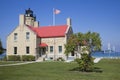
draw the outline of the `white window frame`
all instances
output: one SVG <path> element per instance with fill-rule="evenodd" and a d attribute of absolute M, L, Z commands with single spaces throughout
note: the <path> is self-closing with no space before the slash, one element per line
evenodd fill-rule
<path fill-rule="evenodd" d="M 50 46 L 50 53 L 53 53 L 54 49 L 54 47 L 52 46 Z"/>
<path fill-rule="evenodd" d="M 26 40 L 29 40 L 30 38 L 30 32 L 26 32 Z"/>
<path fill-rule="evenodd" d="M 61 53 L 62 53 L 62 46 L 58 46 L 58 52 Z"/>
<path fill-rule="evenodd" d="M 14 41 L 17 41 L 18 35 L 17 33 L 14 33 Z"/>

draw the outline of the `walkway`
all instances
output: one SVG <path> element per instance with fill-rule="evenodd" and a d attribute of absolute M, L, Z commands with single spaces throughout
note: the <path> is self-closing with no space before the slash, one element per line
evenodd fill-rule
<path fill-rule="evenodd" d="M 25 62 L 21 63 L 9 64 L 0 65 L 1 66 L 10 66 L 21 65 L 25 64 L 36 63 L 36 61 L 32 61 L 30 62 Z"/>
<path fill-rule="evenodd" d="M 94 61 L 94 63 L 98 63 L 102 58 L 95 58 Z"/>

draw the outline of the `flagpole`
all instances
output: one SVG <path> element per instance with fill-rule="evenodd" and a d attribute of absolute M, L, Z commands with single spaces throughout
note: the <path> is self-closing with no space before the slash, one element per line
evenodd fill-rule
<path fill-rule="evenodd" d="M 53 7 L 53 27 L 55 24 L 55 9 Z M 55 37 L 54 40 L 54 48 L 53 46 L 54 54 L 54 61 L 55 59 Z"/>
<path fill-rule="evenodd" d="M 53 27 L 55 24 L 55 12 L 54 14 L 55 9 L 53 7 Z"/>

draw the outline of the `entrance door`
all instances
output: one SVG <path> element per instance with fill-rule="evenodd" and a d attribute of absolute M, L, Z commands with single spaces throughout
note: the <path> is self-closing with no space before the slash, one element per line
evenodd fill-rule
<path fill-rule="evenodd" d="M 40 48 L 40 57 L 46 57 L 46 49 L 47 48 L 44 47 Z"/>

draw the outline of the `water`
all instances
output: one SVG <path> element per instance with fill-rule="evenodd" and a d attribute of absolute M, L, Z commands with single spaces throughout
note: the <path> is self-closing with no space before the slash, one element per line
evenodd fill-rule
<path fill-rule="evenodd" d="M 0 59 L 3 59 L 6 55 L 6 53 L 2 53 L 4 54 L 0 54 Z"/>
<path fill-rule="evenodd" d="M 99 52 L 94 52 L 90 55 L 92 55 L 92 57 L 97 58 L 120 58 L 120 52 L 113 52 L 109 53 Z M 4 58 L 6 55 L 6 53 L 2 53 L 4 54 L 0 54 L 0 59 Z"/>
<path fill-rule="evenodd" d="M 96 58 L 101 58 L 99 57 L 104 58 L 120 58 L 120 52 L 112 52 L 108 53 L 100 52 L 95 52 L 91 54 L 92 56 Z"/>

